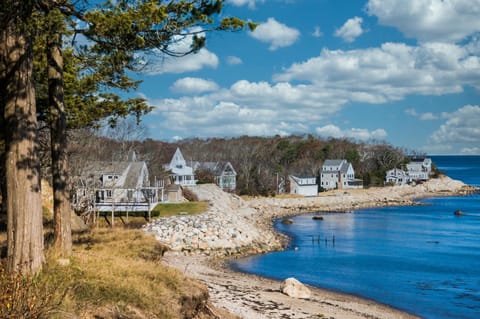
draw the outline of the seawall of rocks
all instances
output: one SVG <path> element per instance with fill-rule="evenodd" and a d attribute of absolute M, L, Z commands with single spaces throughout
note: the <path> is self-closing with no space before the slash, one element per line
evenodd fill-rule
<path fill-rule="evenodd" d="M 414 186 L 398 186 L 352 190 L 339 190 L 322 193 L 316 197 L 284 197 L 256 198 L 245 200 L 235 195 L 224 192 L 214 184 L 198 185 L 190 188 L 200 199 L 209 202 L 209 208 L 207 212 L 197 215 L 190 215 L 160 218 L 148 224 L 143 228 L 146 232 L 154 234 L 159 241 L 175 251 L 182 251 L 186 253 L 200 253 L 208 255 L 233 255 L 249 253 L 257 253 L 280 249 L 285 242 L 285 238 L 273 230 L 272 221 L 275 218 L 304 213 L 338 211 L 347 211 L 367 207 L 410 205 L 418 204 L 413 200 L 417 198 L 435 196 L 464 195 L 476 190 L 459 181 L 453 180 L 447 177 L 433 179 L 423 184 Z"/>
<path fill-rule="evenodd" d="M 209 208 L 207 212 L 197 215 L 177 216 L 157 219 L 143 227 L 146 232 L 155 234 L 157 240 L 166 245 L 172 250 L 178 251 L 202 253 L 208 255 L 225 255 L 249 253 L 257 253 L 281 248 L 281 242 L 278 237 L 265 223 L 259 226 L 257 212 L 238 196 L 226 193 L 213 184 L 205 184 L 191 187 L 190 190 L 196 194 L 200 200 L 209 202 Z"/>

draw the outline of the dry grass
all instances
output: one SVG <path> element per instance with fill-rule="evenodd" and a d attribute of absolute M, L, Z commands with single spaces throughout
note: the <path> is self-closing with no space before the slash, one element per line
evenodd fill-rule
<path fill-rule="evenodd" d="M 177 271 L 162 265 L 159 261 L 163 255 L 164 247 L 157 243 L 154 238 L 146 235 L 142 231 L 135 230 L 99 229 L 90 234 L 79 235 L 76 241 L 73 268 L 77 269 L 73 298 L 67 307 L 67 311 L 77 313 L 83 318 L 99 316 L 98 312 L 105 313 L 122 313 L 129 318 L 182 318 L 193 318 L 205 305 L 208 296 L 206 287 L 193 280 L 186 278 Z"/>
<path fill-rule="evenodd" d="M 208 304 L 208 289 L 202 284 L 185 276 L 181 272 L 165 266 L 160 262 L 165 248 L 152 237 L 139 230 L 113 228 L 101 228 L 88 233 L 74 235 L 74 253 L 69 266 L 59 266 L 57 262 L 47 255 L 48 262 L 35 282 L 45 282 L 45 286 L 26 287 L 28 293 L 32 292 L 34 296 L 43 296 L 39 293 L 45 290 L 46 296 L 54 297 L 50 303 L 44 306 L 48 311 L 48 316 L 31 318 L 92 318 L 171 319 L 182 319 L 186 318 L 209 319 L 215 318 L 211 311 L 221 313 Z M 230 315 L 222 313 L 221 318 L 235 318 Z M 59 307 L 57 296 L 62 296 L 62 302 Z M 5 291 L 4 287 L 0 287 L 0 291 Z M 50 287 L 46 291 L 43 287 Z"/>

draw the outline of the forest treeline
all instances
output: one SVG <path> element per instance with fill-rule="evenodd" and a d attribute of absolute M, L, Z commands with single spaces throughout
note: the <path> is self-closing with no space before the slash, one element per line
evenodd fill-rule
<path fill-rule="evenodd" d="M 263 137 L 244 136 L 231 138 L 192 138 L 173 143 L 158 141 L 148 138 L 141 141 L 128 141 L 95 136 L 89 137 L 98 141 L 90 141 L 84 136 L 80 138 L 71 157 L 74 162 L 86 156 L 100 160 L 124 160 L 130 150 L 135 150 L 139 159 L 146 160 L 152 178 L 164 178 L 169 174 L 162 169 L 162 165 L 169 162 L 176 148 L 180 147 L 187 163 L 191 161 L 230 161 L 237 173 L 237 193 L 243 195 L 271 195 L 276 192 L 278 183 L 282 178 L 288 179 L 288 174 L 317 176 L 325 159 L 345 159 L 352 163 L 357 178 L 363 179 L 365 187 L 383 185 L 386 171 L 395 167 L 399 167 L 408 160 L 407 151 L 383 142 L 376 142 L 366 143 L 343 139 L 332 138 L 326 139 L 311 135 L 303 135 Z M 79 166 L 72 163 L 71 167 Z M 71 176 L 76 176 L 74 171 Z"/>

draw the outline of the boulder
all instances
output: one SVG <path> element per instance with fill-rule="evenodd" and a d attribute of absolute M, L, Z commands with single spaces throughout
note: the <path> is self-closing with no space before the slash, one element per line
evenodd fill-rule
<path fill-rule="evenodd" d="M 296 279 L 292 277 L 287 279 L 282 283 L 280 288 L 282 292 L 283 293 L 291 297 L 295 298 L 306 299 L 310 298 L 311 294 L 311 292 L 309 288 L 304 285 L 299 281 Z"/>
<path fill-rule="evenodd" d="M 283 219 L 281 222 L 281 223 L 286 225 L 293 224 L 293 220 L 291 219 Z"/>
<path fill-rule="evenodd" d="M 459 210 L 455 210 L 454 213 L 454 215 L 459 216 L 463 215 L 464 214 L 463 211 Z"/>

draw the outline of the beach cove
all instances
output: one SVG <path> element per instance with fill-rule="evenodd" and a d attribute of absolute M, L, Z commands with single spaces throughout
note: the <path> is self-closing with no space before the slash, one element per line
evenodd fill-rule
<path fill-rule="evenodd" d="M 285 237 L 274 231 L 272 221 L 277 218 L 319 211 L 326 212 L 348 211 L 361 208 L 372 207 L 418 205 L 415 199 L 424 197 L 462 195 L 470 193 L 475 189 L 445 176 L 417 186 L 397 186 L 359 190 L 340 190 L 322 193 L 318 197 L 304 198 L 256 198 L 245 200 L 233 195 L 223 193 L 213 185 L 200 185 L 191 189 L 202 199 L 210 202 L 209 210 L 205 213 L 197 216 L 185 216 L 160 219 L 146 226 L 145 230 L 156 235 L 158 240 L 170 247 L 171 251 L 166 254 L 164 261 L 169 265 L 184 271 L 187 275 L 198 278 L 208 286 L 212 302 L 218 307 L 226 309 L 242 318 L 316 318 L 321 317 L 332 318 L 411 318 L 410 315 L 368 300 L 319 289 L 312 289 L 313 295 L 308 300 L 290 298 L 279 291 L 280 282 L 232 271 L 222 266 L 223 258 L 265 252 L 282 249 L 286 245 Z"/>

